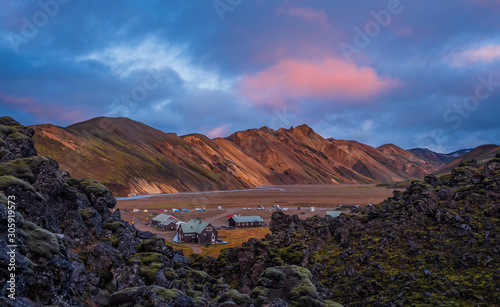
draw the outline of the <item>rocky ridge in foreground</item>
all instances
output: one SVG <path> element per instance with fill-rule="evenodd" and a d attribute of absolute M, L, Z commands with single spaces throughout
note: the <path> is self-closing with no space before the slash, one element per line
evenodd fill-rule
<path fill-rule="evenodd" d="M 361 209 L 334 219 L 317 217 L 301 220 L 297 215 L 291 216 L 278 212 L 273 214 L 270 226 L 272 233 L 262 240 L 251 239 L 241 247 L 224 250 L 217 259 L 199 256 L 192 261 L 195 268 L 223 277 L 231 286 L 265 303 L 273 290 L 258 288 L 264 285 L 281 283 L 281 274 L 274 266 L 294 265 L 306 268 L 312 273 L 312 281 L 321 299 L 330 299 L 348 306 L 415 306 L 419 305 L 460 306 L 495 306 L 500 304 L 500 153 L 482 168 L 474 161 L 463 163 L 448 175 L 437 178 L 431 175 L 420 181 L 414 181 L 405 192 L 395 191 L 394 196 L 368 210 Z"/>
<path fill-rule="evenodd" d="M 164 239 L 149 232 L 139 231 L 122 219 L 119 210 L 112 211 L 116 202 L 109 190 L 96 180 L 72 178 L 68 172 L 58 170 L 58 162 L 50 157 L 37 156 L 32 138 L 34 129 L 24 127 L 9 117 L 0 117 L 0 219 L 0 286 L 0 305 L 5 306 L 213 306 L 260 306 L 256 300 L 229 286 L 223 279 L 192 268 L 190 259 L 166 245 Z M 298 306 L 301 300 L 314 300 L 316 306 L 338 306 L 338 304 L 318 299 L 316 289 L 310 288 L 312 275 L 308 270 L 295 266 L 279 266 L 273 269 L 280 271 L 287 290 L 280 291 L 273 284 L 273 291 L 267 298 L 271 306 Z M 15 271 L 9 271 L 11 244 L 15 244 Z M 10 273 L 15 273 L 15 286 L 11 288 Z M 14 226 L 16 230 L 15 238 L 6 235 Z M 303 284 L 309 287 L 306 293 L 301 291 Z M 260 289 L 265 292 L 267 287 L 263 284 Z M 14 293 L 15 300 L 7 299 Z"/>

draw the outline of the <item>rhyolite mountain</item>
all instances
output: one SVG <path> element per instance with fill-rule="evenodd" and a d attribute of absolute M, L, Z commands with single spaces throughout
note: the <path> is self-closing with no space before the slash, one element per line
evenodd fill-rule
<path fill-rule="evenodd" d="M 446 154 L 442 153 L 438 153 L 426 148 L 415 148 L 407 150 L 419 157 L 429 160 L 435 161 L 437 162 L 448 163 L 457 158 L 471 151 L 473 149 L 463 149 L 459 150 L 449 153 Z"/>
<path fill-rule="evenodd" d="M 500 145 L 488 144 L 486 145 L 479 146 L 458 157 L 452 161 L 442 167 L 437 171 L 436 170 L 436 175 L 442 175 L 450 173 L 454 168 L 458 167 L 461 163 L 473 160 L 475 160 L 481 165 L 483 165 L 490 160 L 494 158 L 496 154 L 500 151 Z"/>
<path fill-rule="evenodd" d="M 266 127 L 237 132 L 228 137 L 211 139 L 201 134 L 179 136 L 173 133 L 166 133 L 130 119 L 100 117 L 63 128 L 49 124 L 32 126 L 36 133 L 34 137 L 36 148 L 41 155 L 51 156 L 57 160 L 63 168 L 75 177 L 90 177 L 100 181 L 117 196 L 125 196 L 169 192 L 239 189 L 268 185 L 303 184 L 375 183 L 405 180 L 411 178 L 422 178 L 444 166 L 443 162 L 421 158 L 392 144 L 376 148 L 356 142 L 323 138 L 306 125 L 284 129 L 273 130 Z"/>
<path fill-rule="evenodd" d="M 190 259 L 166 245 L 164 239 L 149 232 L 142 232 L 122 219 L 119 210 L 112 211 L 116 202 L 110 191 L 100 183 L 92 179 L 73 178 L 65 170 L 59 170 L 58 162 L 51 157 L 38 156 L 32 138 L 34 130 L 28 127 L 24 127 L 9 117 L 0 117 L 0 239 L 0 306 L 23 307 L 56 306 L 164 307 L 225 306 L 259 306 L 249 292 L 244 293 L 232 287 L 216 275 L 210 275 L 202 270 L 193 269 Z M 273 266 L 282 278 L 282 283 L 269 285 L 272 294 L 266 300 L 270 306 L 342 306 L 330 300 L 322 288 L 315 288 L 312 274 L 307 269 L 294 265 Z M 13 223 L 9 220 L 8 199 L 14 202 L 16 238 L 14 242 L 7 241 L 7 234 Z M 9 299 L 8 281 L 11 273 L 15 273 L 15 300 Z M 8 270 L 11 261 L 8 253 L 13 249 L 7 245 L 15 245 L 15 271 Z M 258 289 L 267 289 L 261 285 Z"/>

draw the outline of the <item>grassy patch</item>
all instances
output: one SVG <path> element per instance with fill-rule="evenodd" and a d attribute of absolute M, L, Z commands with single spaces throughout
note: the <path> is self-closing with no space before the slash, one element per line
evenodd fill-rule
<path fill-rule="evenodd" d="M 167 240 L 165 240 L 165 244 L 174 248 L 174 250 L 182 250 L 184 255 L 187 256 L 188 256 L 194 253 L 192 248 L 188 246 L 182 244 L 178 244 L 170 242 Z"/>
<path fill-rule="evenodd" d="M 265 227 L 261 227 L 259 228 L 250 228 L 227 230 L 219 230 L 218 234 L 221 239 L 228 242 L 228 244 L 219 245 L 219 244 L 210 245 L 207 247 L 201 246 L 202 254 L 214 257 L 218 257 L 222 249 L 234 247 L 241 247 L 242 243 L 246 242 L 251 238 L 255 238 L 260 239 L 266 236 L 265 235 L 270 233 L 269 228 Z"/>

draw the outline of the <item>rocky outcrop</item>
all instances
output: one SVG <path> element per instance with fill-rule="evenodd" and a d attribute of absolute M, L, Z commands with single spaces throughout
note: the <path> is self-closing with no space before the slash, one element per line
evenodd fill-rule
<path fill-rule="evenodd" d="M 311 271 L 310 281 L 316 291 L 307 291 L 307 306 L 313 306 L 315 297 L 325 300 L 332 299 L 348 306 L 450 305 L 456 306 L 499 305 L 500 301 L 498 294 L 500 290 L 500 222 L 500 153 L 481 168 L 475 161 L 461 163 L 451 174 L 438 178 L 429 174 L 423 181 L 414 181 L 405 192 L 395 191 L 394 196 L 369 209 L 356 209 L 349 215 L 342 214 L 336 218 L 318 216 L 304 220 L 278 212 L 273 214 L 270 226 L 272 233 L 262 240 L 251 239 L 240 248 L 226 249 L 214 262 L 204 259 L 205 266 L 199 268 L 220 275 L 235 288 L 261 302 L 271 302 L 275 295 L 283 295 L 288 303 L 299 304 L 281 287 L 298 274 L 288 272 L 290 266 L 302 267 Z M 262 293 L 267 295 L 266 299 L 259 298 Z"/>

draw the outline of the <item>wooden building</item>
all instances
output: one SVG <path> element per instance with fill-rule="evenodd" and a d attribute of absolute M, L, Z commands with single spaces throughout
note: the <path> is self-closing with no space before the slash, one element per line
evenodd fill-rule
<path fill-rule="evenodd" d="M 162 213 L 152 218 L 152 220 L 151 221 L 153 226 L 158 226 L 164 221 L 172 217 L 172 215 L 163 213 Z"/>
<path fill-rule="evenodd" d="M 179 243 L 192 243 L 190 242 L 201 244 L 213 244 L 217 242 L 218 236 L 218 232 L 210 223 L 195 219 L 191 219 L 189 222 L 180 224 L 177 230 L 177 238 Z"/>
<path fill-rule="evenodd" d="M 230 227 L 237 228 L 258 227 L 263 227 L 264 223 L 263 219 L 259 216 L 233 216 L 228 220 L 229 224 Z"/>
<path fill-rule="evenodd" d="M 181 222 L 176 218 L 174 217 L 170 217 L 160 223 L 158 226 L 160 229 L 169 231 L 173 231 L 177 230 L 178 226 Z"/>

